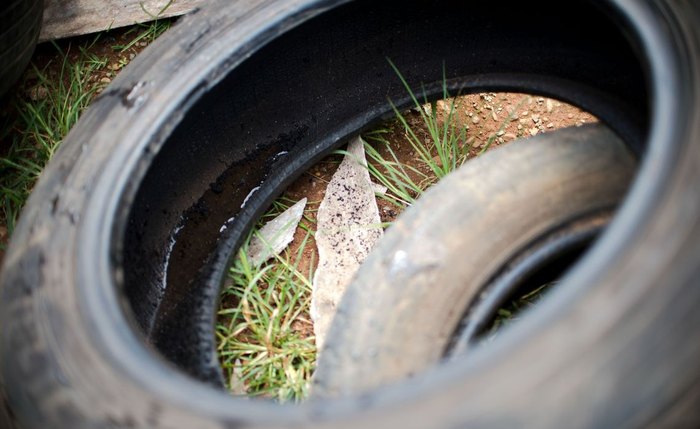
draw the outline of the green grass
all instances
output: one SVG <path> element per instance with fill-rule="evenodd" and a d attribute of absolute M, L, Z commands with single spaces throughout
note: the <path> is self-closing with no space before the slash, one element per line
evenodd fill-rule
<path fill-rule="evenodd" d="M 254 266 L 246 256 L 249 239 L 239 252 L 238 258 L 230 270 L 231 285 L 225 288 L 222 298 L 223 303 L 234 303 L 230 307 L 226 305 L 220 310 L 216 329 L 219 355 L 226 375 L 229 388 L 236 394 L 272 398 L 281 402 L 298 401 L 306 397 L 309 387 L 309 380 L 315 367 L 316 351 L 313 337 L 302 333 L 312 329 L 308 314 L 310 304 L 313 273 L 313 258 L 305 271 L 301 264 L 303 255 L 313 234 L 311 218 L 306 215 L 300 226 L 305 230 L 305 237 L 295 252 L 288 250 L 270 261 L 259 266 Z M 289 207 L 288 201 L 281 199 L 274 204 L 263 219 L 272 218 Z M 262 226 L 260 222 L 255 231 Z"/>
<path fill-rule="evenodd" d="M 57 67 L 51 67 L 51 62 L 41 69 L 32 63 L 30 77 L 25 78 L 36 82 L 34 86 L 42 91 L 43 96 L 34 100 L 27 98 L 19 98 L 14 101 L 14 107 L 18 116 L 13 128 L 8 134 L 11 140 L 9 151 L 0 159 L 0 199 L 2 199 L 2 210 L 0 214 L 0 223 L 5 224 L 9 232 L 13 231 L 21 209 L 46 163 L 50 160 L 60 143 L 100 88 L 106 84 L 92 82 L 88 79 L 95 71 L 106 67 L 107 61 L 90 53 L 91 44 L 80 46 L 69 45 L 65 50 L 55 43 Z"/>
<path fill-rule="evenodd" d="M 485 330 L 481 337 L 490 340 L 496 337 L 502 328 L 517 321 L 523 312 L 535 305 L 545 294 L 557 285 L 558 281 L 554 281 L 546 283 L 523 295 L 515 298 L 511 300 L 498 310 L 490 327 Z"/>
<path fill-rule="evenodd" d="M 122 53 L 132 48 L 141 42 L 148 44 L 152 43 L 155 40 L 164 32 L 171 27 L 173 20 L 169 19 L 158 19 L 149 23 L 141 24 L 137 24 L 131 27 L 125 34 L 127 36 L 134 36 L 126 44 L 116 44 L 112 45 L 112 49 L 120 53 Z"/>
<path fill-rule="evenodd" d="M 368 157 L 368 166 L 371 176 L 382 185 L 387 187 L 389 192 L 382 197 L 398 207 L 405 207 L 411 204 L 429 187 L 463 164 L 468 158 L 470 152 L 473 148 L 467 137 L 467 127 L 456 120 L 455 109 L 455 98 L 451 98 L 447 88 L 445 73 L 443 67 L 442 98 L 449 101 L 449 110 L 444 118 L 439 118 L 436 102 L 429 103 L 426 95 L 421 102 L 403 76 L 393 63 L 388 61 L 405 88 L 421 118 L 423 127 L 429 135 L 429 139 L 421 139 L 402 112 L 389 100 L 394 111 L 397 123 L 403 128 L 409 144 L 417 156 L 418 166 L 409 165 L 400 161 L 386 137 L 389 132 L 386 128 L 377 129 L 365 135 L 368 142 L 364 147 Z M 428 112 L 422 107 L 428 103 L 431 107 Z"/>
<path fill-rule="evenodd" d="M 421 116 L 424 124 L 430 136 L 430 140 L 426 143 L 421 141 L 404 116 L 390 99 L 391 105 L 398 121 L 403 125 L 405 131 L 410 137 L 408 141 L 424 165 L 429 168 L 432 182 L 438 181 L 454 170 L 465 162 L 472 146 L 467 143 L 467 131 L 466 126 L 458 124 L 455 119 L 455 98 L 451 98 L 447 88 L 447 81 L 443 65 L 442 98 L 450 101 L 450 107 L 446 117 L 442 122 L 438 118 L 437 102 L 432 102 L 430 112 L 426 112 L 421 105 L 428 104 L 428 99 L 424 92 L 423 103 L 419 102 L 413 90 L 395 65 L 389 60 L 390 65 L 399 78 Z"/>
<path fill-rule="evenodd" d="M 417 165 L 413 166 L 400 161 L 386 137 L 391 130 L 385 127 L 373 131 L 364 135 L 370 144 L 365 145 L 369 163 L 368 168 L 371 175 L 375 180 L 388 188 L 388 193 L 381 197 L 399 207 L 403 208 L 411 204 L 427 189 L 466 162 L 474 148 L 474 139 L 468 139 L 466 125 L 459 123 L 456 118 L 456 98 L 450 95 L 447 88 L 447 81 L 443 66 L 442 99 L 449 103 L 449 109 L 441 119 L 438 115 L 437 101 L 429 102 L 424 92 L 422 102 L 394 64 L 388 61 L 412 100 L 414 109 L 419 112 L 423 126 L 429 135 L 429 139 L 421 139 L 404 114 L 390 101 L 396 117 L 396 121 L 403 130 L 412 149 L 417 155 Z M 508 123 L 525 102 L 526 96 L 501 124 L 498 132 L 503 131 Z M 490 136 L 477 155 L 482 154 L 489 149 L 497 137 L 497 133 Z M 424 109 L 424 105 L 429 105 L 431 109 Z"/>
<path fill-rule="evenodd" d="M 1 138 L 5 143 L 6 150 L 0 158 L 0 225 L 7 229 L 8 235 L 12 234 L 22 208 L 44 167 L 52 157 L 61 142 L 95 96 L 107 83 L 98 79 L 100 74 L 111 76 L 107 57 L 95 55 L 95 48 L 104 33 L 99 33 L 93 37 L 61 45 L 52 43 L 55 54 L 51 60 L 41 66 L 31 63 L 19 86 L 27 92 L 18 91 L 8 109 L 16 113 L 10 122 L 3 124 Z M 112 45 L 112 51 L 122 54 L 140 42 L 150 43 L 171 26 L 172 20 L 157 20 L 151 23 L 136 25 L 127 30 L 125 34 L 129 42 L 122 45 Z M 129 61 L 125 58 L 119 58 L 120 69 Z M 4 248 L 5 243 L 0 241 L 0 249 Z"/>

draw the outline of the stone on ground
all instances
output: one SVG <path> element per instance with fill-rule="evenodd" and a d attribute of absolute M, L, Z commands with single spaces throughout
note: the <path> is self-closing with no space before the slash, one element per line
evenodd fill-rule
<path fill-rule="evenodd" d="M 380 223 L 379 212 L 375 197 L 375 191 L 369 176 L 362 139 L 358 137 L 348 145 L 347 154 L 329 183 L 317 214 L 317 232 L 315 237 L 319 255 L 319 263 L 313 281 L 311 309 L 311 316 L 313 321 L 317 348 L 321 351 L 329 327 L 341 297 L 360 265 L 383 233 Z"/>
<path fill-rule="evenodd" d="M 294 234 L 303 214 L 307 199 L 303 198 L 291 207 L 275 218 L 264 225 L 251 239 L 249 246 L 247 255 L 249 260 L 254 266 L 258 266 L 273 257 L 281 253 L 289 244 L 293 240 Z"/>

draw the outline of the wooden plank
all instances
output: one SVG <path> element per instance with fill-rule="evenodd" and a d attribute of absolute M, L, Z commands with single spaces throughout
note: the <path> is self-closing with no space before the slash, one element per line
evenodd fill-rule
<path fill-rule="evenodd" d="M 45 0 L 45 7 L 41 32 L 38 41 L 44 41 L 85 34 L 151 21 L 156 18 L 163 18 L 181 15 L 187 13 L 205 2 L 205 0 Z"/>

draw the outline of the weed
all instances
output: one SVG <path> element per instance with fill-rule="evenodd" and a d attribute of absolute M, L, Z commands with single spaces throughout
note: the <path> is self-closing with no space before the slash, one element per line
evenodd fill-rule
<path fill-rule="evenodd" d="M 219 322 L 216 327 L 219 354 L 230 388 L 234 393 L 274 398 L 282 402 L 302 400 L 308 392 L 309 380 L 315 366 L 316 351 L 313 337 L 305 334 L 313 329 L 308 318 L 313 274 L 313 255 L 307 272 L 303 272 L 301 262 L 313 233 L 308 223 L 310 219 L 307 215 L 302 225 L 305 235 L 296 252 L 287 251 L 273 260 L 258 267 L 252 264 L 247 255 L 248 240 L 239 252 L 238 258 L 230 270 L 231 285 L 224 290 L 222 301 L 234 303 L 231 307 L 219 310 Z M 263 218 L 274 217 L 289 207 L 286 201 L 278 200 Z"/>
<path fill-rule="evenodd" d="M 149 44 L 159 37 L 164 32 L 169 29 L 173 22 L 171 19 L 157 19 L 148 23 L 137 24 L 129 29 L 125 34 L 126 36 L 135 35 L 127 44 L 118 44 L 112 45 L 112 50 L 122 53 L 132 48 L 140 43 Z"/>
<path fill-rule="evenodd" d="M 23 96 L 18 93 L 9 108 L 17 113 L 16 121 L 3 124 L 2 139 L 7 139 L 6 150 L 0 159 L 0 199 L 2 206 L 0 213 L 0 226 L 7 229 L 7 236 L 11 235 L 25 201 L 44 167 L 56 150 L 65 136 L 97 93 L 106 86 L 106 82 L 98 81 L 96 74 L 106 72 L 109 59 L 95 54 L 95 46 L 104 33 L 100 33 L 91 40 L 69 44 L 64 48 L 55 43 L 56 57 L 40 68 L 32 62 L 21 86 L 35 92 L 34 96 Z M 174 20 L 160 19 L 150 23 L 133 26 L 124 35 L 134 35 L 127 44 L 111 46 L 113 50 L 122 53 L 138 44 L 143 45 L 150 43 L 168 29 Z M 121 57 L 118 61 L 120 69 L 129 61 Z M 0 251 L 5 245 L 3 238 L 0 242 Z"/>
<path fill-rule="evenodd" d="M 397 122 L 403 129 L 407 140 L 417 157 L 418 164 L 421 168 L 400 162 L 390 143 L 385 137 L 391 130 L 384 127 L 365 134 L 366 139 L 373 144 L 365 144 L 365 150 L 370 161 L 368 167 L 372 177 L 389 190 L 382 198 L 403 209 L 412 203 L 428 188 L 467 161 L 474 149 L 474 138 L 467 138 L 467 126 L 459 122 L 456 113 L 456 99 L 448 93 L 445 71 L 443 65 L 442 93 L 443 103 L 449 103 L 447 111 L 441 119 L 438 113 L 437 102 L 429 102 L 424 91 L 422 102 L 395 65 L 388 59 L 390 65 L 400 80 L 412 100 L 414 110 L 419 112 L 421 119 L 420 127 L 426 130 L 429 138 L 421 140 L 417 132 L 397 106 L 389 99 Z M 502 133 L 508 123 L 527 100 L 524 96 L 519 103 L 502 122 L 497 132 L 491 135 L 477 154 L 482 154 L 491 147 L 499 133 Z M 382 147 L 384 154 L 376 147 Z"/>
<path fill-rule="evenodd" d="M 10 135 L 11 140 L 9 150 L 0 160 L 0 198 L 2 202 L 2 212 L 0 212 L 0 224 L 5 224 L 11 235 L 20 211 L 43 168 L 52 156 L 62 140 L 98 91 L 104 84 L 90 81 L 91 74 L 106 66 L 107 61 L 89 52 L 90 44 L 75 48 L 70 45 L 64 50 L 58 45 L 54 43 L 60 65 L 55 73 L 51 74 L 49 64 L 41 69 L 32 64 L 32 81 L 36 81 L 35 88 L 40 88 L 43 94 L 42 98 L 35 100 L 21 98 L 15 99 L 13 108 L 18 112 L 18 118 Z M 25 76 L 25 83 L 31 79 Z"/>
<path fill-rule="evenodd" d="M 390 65 L 402 83 L 420 114 L 424 125 L 430 136 L 430 141 L 422 142 L 407 121 L 405 117 L 391 100 L 389 100 L 398 120 L 403 126 L 405 131 L 409 137 L 408 141 L 424 165 L 430 169 L 433 177 L 432 182 L 438 181 L 461 165 L 466 161 L 471 145 L 466 142 L 466 127 L 457 123 L 455 113 L 455 98 L 450 98 L 447 88 L 447 81 L 443 64 L 442 98 L 450 101 L 449 111 L 446 118 L 442 121 L 438 119 L 438 110 L 435 102 L 430 103 L 431 107 L 428 113 L 422 106 L 428 103 L 427 95 L 423 94 L 423 103 L 419 102 L 413 90 L 393 62 L 388 60 Z"/>
<path fill-rule="evenodd" d="M 558 282 L 552 281 L 541 285 L 529 292 L 519 297 L 514 298 L 499 308 L 491 325 L 482 336 L 488 341 L 496 337 L 502 328 L 518 320 L 519 316 L 526 310 L 536 304 L 546 293 L 554 288 Z"/>

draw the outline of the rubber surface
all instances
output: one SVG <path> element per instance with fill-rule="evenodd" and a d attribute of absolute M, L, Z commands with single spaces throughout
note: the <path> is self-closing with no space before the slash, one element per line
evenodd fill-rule
<path fill-rule="evenodd" d="M 42 21 L 43 7 L 43 0 L 6 0 L 0 8 L 0 96 L 4 95 L 20 76 L 29 62 L 37 41 Z"/>
<path fill-rule="evenodd" d="M 470 4 L 470 14 L 465 18 L 462 2 L 448 1 L 433 10 L 431 21 L 424 16 L 427 3 L 395 4 L 348 3 L 311 20 L 273 41 L 231 72 L 192 107 L 165 142 L 136 191 L 126 225 L 119 219 L 117 237 L 126 237 L 115 258 L 123 261 L 125 294 L 143 331 L 164 355 L 194 376 L 222 386 L 211 327 L 222 275 L 231 254 L 265 205 L 311 163 L 378 118 L 393 115 L 388 99 L 401 106 L 411 101 L 386 59 L 390 58 L 415 89 L 424 84 L 428 97 L 441 93 L 443 61 L 449 85 L 453 93 L 505 89 L 551 94 L 583 106 L 607 122 L 634 147 L 641 147 L 645 130 L 646 107 L 644 78 L 627 40 L 601 12 L 578 2 L 578 10 L 552 1 L 540 8 L 548 12 L 533 17 L 528 27 L 537 30 L 523 33 L 521 20 L 529 7 L 515 5 L 497 13 L 492 6 Z M 140 91 L 148 98 L 152 83 L 136 75 L 118 95 L 138 101 Z M 602 22 L 594 39 L 583 39 L 589 28 L 586 22 Z M 209 81 L 194 85 L 189 91 L 203 91 Z M 438 33 L 429 31 L 437 23 L 444 29 Z M 127 180 L 132 184 L 138 176 L 130 175 Z"/>
<path fill-rule="evenodd" d="M 128 428 L 401 427 L 639 428 L 644 427 L 697 427 L 700 374 L 700 290 L 696 287 L 700 264 L 700 199 L 697 192 L 700 131 L 700 4 L 683 0 L 509 3 L 463 2 L 276 1 L 218 2 L 185 18 L 131 63 L 84 115 L 44 173 L 24 211 L 6 255 L 0 282 L 0 365 L 4 427 Z M 405 106 L 406 94 L 385 60 L 389 56 L 416 89 L 423 82 L 430 98 L 437 96 L 444 61 L 452 91 L 518 90 L 559 97 L 583 107 L 605 120 L 630 146 L 645 150 L 638 177 L 611 227 L 562 290 L 491 347 L 408 382 L 367 395 L 294 407 L 233 399 L 219 387 L 221 378 L 214 351 L 213 322 L 220 283 L 228 260 L 257 215 L 300 172 L 352 134 L 392 111 L 386 97 Z"/>

